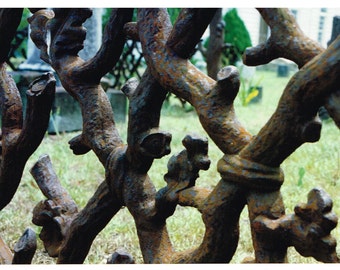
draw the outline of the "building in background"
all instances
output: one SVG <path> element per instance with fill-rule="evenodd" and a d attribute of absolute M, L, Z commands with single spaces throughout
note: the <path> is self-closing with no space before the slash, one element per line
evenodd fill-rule
<path fill-rule="evenodd" d="M 295 16 L 300 27 L 305 34 L 311 38 L 319 42 L 323 47 L 327 47 L 327 42 L 331 39 L 333 20 L 333 16 L 340 16 L 340 9 L 332 8 L 295 8 L 290 10 Z M 248 8 L 237 8 L 238 14 L 244 22 L 250 34 L 253 46 L 265 41 L 270 33 L 270 31 L 265 23 L 256 9 Z"/>

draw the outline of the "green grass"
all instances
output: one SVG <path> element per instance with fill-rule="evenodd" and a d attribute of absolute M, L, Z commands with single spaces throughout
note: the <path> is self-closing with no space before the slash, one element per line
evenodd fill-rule
<path fill-rule="evenodd" d="M 11 203 L 0 213 L 0 235 L 12 249 L 26 227 L 32 227 L 38 234 L 41 229 L 31 223 L 33 207 L 44 198 L 28 171 L 40 155 L 47 153 L 51 158 L 56 172 L 62 184 L 70 193 L 81 209 L 104 178 L 104 169 L 92 152 L 82 156 L 74 156 L 67 143 L 76 133 L 57 136 L 47 136 L 34 155 L 29 159 L 19 188 Z M 295 205 L 302 202 L 306 202 L 308 192 L 314 187 L 321 187 L 329 193 L 334 201 L 334 211 L 339 217 L 340 207 L 338 197 L 340 181 L 340 153 L 339 149 L 340 141 L 339 131 L 331 120 L 323 123 L 321 140 L 313 144 L 305 144 L 292 154 L 282 165 L 285 175 L 285 182 L 281 189 L 287 213 L 292 213 Z M 106 257 L 118 248 L 123 248 L 132 254 L 138 263 L 142 262 L 141 254 L 133 220 L 125 207 L 114 217 L 108 225 L 96 238 L 85 263 L 105 263 Z M 241 106 L 241 101 L 236 99 L 235 106 L 237 115 L 240 121 L 252 134 L 256 134 L 267 121 L 275 109 L 279 98 L 289 78 L 277 78 L 275 72 L 261 71 L 256 76 L 263 76 L 263 98 L 260 104 L 251 104 L 245 107 Z M 200 215 L 195 209 L 178 207 L 174 215 L 168 219 L 168 229 L 175 248 L 180 251 L 199 245 L 204 233 L 204 227 Z M 183 149 L 181 141 L 186 134 L 193 132 L 206 136 L 194 111 L 185 113 L 180 108 L 180 103 L 175 99 L 171 99 L 171 104 L 163 107 L 160 129 L 172 132 L 171 154 L 177 153 Z M 240 218 L 241 234 L 238 248 L 231 263 L 240 263 L 246 256 L 252 256 L 252 247 L 246 208 Z M 220 178 L 216 170 L 216 163 L 223 155 L 209 139 L 209 155 L 212 162 L 209 170 L 201 172 L 196 186 L 214 187 Z M 155 161 L 149 173 L 150 177 L 158 189 L 165 185 L 163 177 L 167 170 L 166 166 L 170 155 Z M 33 262 L 37 264 L 46 263 L 55 263 L 55 259 L 49 258 L 44 251 L 40 240 L 39 246 Z M 289 249 L 289 262 L 294 263 L 316 263 L 313 259 L 300 257 L 293 249 Z M 126 139 L 126 124 L 119 124 L 118 127 L 122 137 Z M 340 240 L 340 229 L 336 228 L 332 234 Z M 305 173 L 299 182 L 299 172 L 303 168 Z"/>

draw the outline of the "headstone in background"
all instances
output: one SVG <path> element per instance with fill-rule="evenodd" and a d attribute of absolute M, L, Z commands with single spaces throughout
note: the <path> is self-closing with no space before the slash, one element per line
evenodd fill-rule
<path fill-rule="evenodd" d="M 61 132 L 68 132 L 77 131 L 82 129 L 82 119 L 80 107 L 77 101 L 63 89 L 57 77 L 56 95 L 52 109 L 52 114 L 48 130 L 48 134 L 55 134 Z M 31 81 L 47 71 L 54 71 L 50 66 L 40 59 L 40 52 L 30 38 L 28 38 L 27 51 L 27 60 L 19 66 L 20 71 L 12 72 L 12 75 L 16 82 L 23 101 L 24 111 L 26 107 L 26 91 Z M 84 26 L 87 30 L 86 38 L 84 44 L 84 49 L 79 52 L 79 56 L 85 60 L 88 60 L 96 54 L 101 45 L 102 37 L 102 8 L 93 8 L 93 14 L 84 24 Z M 127 103 L 125 95 L 119 91 L 110 89 L 107 93 L 113 109 L 115 122 L 125 121 L 127 108 Z"/>
<path fill-rule="evenodd" d="M 84 22 L 84 26 L 87 30 L 86 38 L 84 42 L 84 48 L 79 52 L 79 56 L 85 60 L 87 60 L 94 56 L 100 47 L 102 38 L 102 8 L 94 8 L 92 16 Z M 50 66 L 40 59 L 40 51 L 35 45 L 30 38 L 28 38 L 27 47 L 27 59 L 23 63 L 18 66 L 20 70 L 49 71 L 52 70 Z M 30 27 L 29 29 L 29 35 L 30 33 Z"/>
<path fill-rule="evenodd" d="M 277 70 L 277 77 L 288 77 L 290 73 L 290 69 L 292 66 L 292 61 L 288 60 L 284 58 L 279 58 L 273 61 L 274 62 L 275 62 Z"/>
<path fill-rule="evenodd" d="M 249 81 L 250 81 L 254 78 L 256 71 L 256 67 L 244 65 L 243 63 L 239 62 L 238 61 L 237 66 L 238 68 L 240 73 L 240 77 L 244 80 L 248 82 Z"/>
<path fill-rule="evenodd" d="M 56 96 L 54 106 L 54 111 L 49 123 L 48 132 L 50 134 L 56 134 L 60 133 L 67 132 L 77 131 L 82 129 L 82 119 L 81 110 L 78 102 L 61 87 L 56 87 Z M 114 115 L 114 119 L 116 123 L 121 122 L 125 122 L 126 118 L 127 106 L 127 98 L 121 91 L 112 89 L 108 89 L 107 94 L 109 100 L 111 104 Z"/>
<path fill-rule="evenodd" d="M 332 32 L 331 39 L 329 41 L 327 45 L 329 46 L 337 37 L 340 33 L 340 16 L 335 16 L 334 18 L 333 16 L 333 21 Z"/>
<path fill-rule="evenodd" d="M 288 77 L 289 73 L 289 70 L 288 65 L 284 64 L 279 64 L 277 67 L 277 76 L 280 77 Z"/>
<path fill-rule="evenodd" d="M 56 87 L 56 93 L 52 111 L 52 116 L 51 114 L 49 125 L 47 130 L 49 134 L 56 134 L 64 132 L 68 132 L 77 131 L 82 129 L 82 119 L 80 107 L 77 101 L 71 96 L 61 87 Z"/>
<path fill-rule="evenodd" d="M 48 134 L 55 134 L 61 132 L 68 132 L 77 131 L 82 129 L 82 119 L 80 107 L 76 100 L 71 96 L 61 87 L 56 87 L 56 95 L 52 111 L 52 115 L 48 129 Z M 94 56 L 100 47 L 101 43 L 102 35 L 102 8 L 95 8 L 91 10 L 93 11 L 92 16 L 85 21 L 84 26 L 86 29 L 86 38 L 84 42 L 84 47 L 79 53 L 79 55 L 82 59 L 87 60 Z"/>
<path fill-rule="evenodd" d="M 83 24 L 87 31 L 86 34 L 86 38 L 84 42 L 84 47 L 79 53 L 79 55 L 82 59 L 87 60 L 93 57 L 97 52 L 101 45 L 102 39 L 102 17 L 103 9 L 101 8 L 96 8 L 92 9 L 92 13 L 93 12 L 91 17 L 84 22 L 86 23 Z"/>
<path fill-rule="evenodd" d="M 340 16 L 337 16 L 333 17 L 333 22 L 331 39 L 328 41 L 327 45 L 329 46 L 337 37 L 340 33 Z M 319 113 L 318 111 L 320 117 L 322 120 L 326 120 L 330 118 L 328 112 L 324 106 L 322 106 L 321 108 L 320 106 Z"/>
<path fill-rule="evenodd" d="M 27 45 L 27 60 L 22 63 L 18 67 L 20 71 L 34 71 L 43 72 L 50 71 L 52 70 L 51 66 L 46 63 L 42 60 L 40 58 L 40 50 L 38 49 L 30 38 L 28 38 Z M 30 35 L 30 28 L 29 26 L 28 34 Z"/>
<path fill-rule="evenodd" d="M 114 114 L 114 120 L 117 122 L 124 122 L 126 121 L 127 107 L 127 99 L 124 93 L 123 93 L 119 90 L 109 88 L 107 92 L 106 92 L 110 101 Z"/>

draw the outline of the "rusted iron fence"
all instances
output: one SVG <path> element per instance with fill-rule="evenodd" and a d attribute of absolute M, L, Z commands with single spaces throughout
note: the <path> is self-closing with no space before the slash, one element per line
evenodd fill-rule
<path fill-rule="evenodd" d="M 236 67 L 226 66 L 219 71 L 215 80 L 198 69 L 188 60 L 217 9 L 183 9 L 172 27 L 166 8 L 138 9 L 137 22 L 131 22 L 133 9 L 113 9 L 103 35 L 102 46 L 92 59 L 84 61 L 77 55 L 84 45 L 85 29 L 81 26 L 91 15 L 91 9 L 31 9 L 33 16 L 29 18 L 32 39 L 41 52 L 41 58 L 53 67 L 66 91 L 78 101 L 81 107 L 83 122 L 83 131 L 69 142 L 74 155 L 82 155 L 92 150 L 105 168 L 105 178 L 85 207 L 80 209 L 60 183 L 48 156 L 42 156 L 30 171 L 47 199 L 38 203 L 33 212 L 33 223 L 42 227 L 40 237 L 49 255 L 58 258 L 57 263 L 83 263 L 94 239 L 122 207 L 127 207 L 134 219 L 144 263 L 205 263 L 209 262 L 228 263 L 238 247 L 240 214 L 246 205 L 248 209 L 255 257 L 253 261 L 271 263 L 287 262 L 287 248 L 293 246 L 303 256 L 312 256 L 321 262 L 340 262 L 336 252 L 336 240 L 330 233 L 337 225 L 337 217 L 332 211 L 332 200 L 325 191 L 316 188 L 310 192 L 306 203 L 296 206 L 293 213 L 286 214 L 280 190 L 285 178 L 280 164 L 303 143 L 319 141 L 321 124 L 317 114 L 319 107 L 324 106 L 339 128 L 340 125 L 340 36 L 326 49 L 303 34 L 289 10 L 260 8 L 258 11 L 271 29 L 271 35 L 265 43 L 246 50 L 243 56 L 244 64 L 254 66 L 264 64 L 281 56 L 296 63 L 299 69 L 286 86 L 275 112 L 256 136 L 252 136 L 236 118 L 233 102 L 238 93 L 240 82 L 239 73 Z M 55 80 L 49 73 L 34 81 L 29 87 L 26 119 L 22 118 L 21 102 L 14 82 L 7 73 L 5 61 L 13 38 L 21 17 L 22 9 L 0 9 L 0 83 L 2 111 L 2 131 L 0 185 L 0 205 L 2 209 L 10 202 L 18 187 L 26 161 L 40 143 L 46 130 L 54 92 Z M 159 129 L 161 106 L 169 91 L 193 106 L 204 129 L 222 153 L 217 166 L 221 179 L 212 191 L 195 185 L 199 170 L 208 170 L 209 164 L 207 139 L 191 135 L 184 136 L 183 141 L 184 150 L 169 159 L 164 188 L 157 191 L 148 174 L 153 161 L 170 153 L 171 134 Z M 110 104 L 99 82 L 104 75 L 114 70 L 122 53 L 126 39 L 140 42 L 147 67 L 140 80 L 129 78 L 121 89 L 129 100 L 127 145 L 123 143 L 115 124 Z M 206 229 L 200 246 L 178 253 L 173 247 L 167 228 L 167 218 L 173 215 L 178 205 L 196 208 L 201 214 Z M 1 243 L 0 256 L 4 263 L 30 263 L 36 248 L 35 235 L 26 230 L 12 254 L 5 243 Z M 134 261 L 128 254 L 117 254 L 112 257 L 111 263 Z"/>

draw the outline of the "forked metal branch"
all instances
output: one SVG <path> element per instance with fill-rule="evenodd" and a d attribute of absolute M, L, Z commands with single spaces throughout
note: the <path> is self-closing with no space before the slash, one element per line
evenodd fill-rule
<path fill-rule="evenodd" d="M 79 102 L 83 119 L 83 132 L 68 143 L 75 154 L 80 156 L 92 150 L 105 168 L 105 178 L 85 207 L 79 210 L 69 194 L 62 188 L 47 156 L 42 156 L 31 171 L 47 200 L 35 206 L 32 222 L 43 227 L 40 236 L 50 256 L 58 257 L 58 263 L 83 263 L 96 236 L 124 205 L 134 218 L 144 263 L 229 263 L 238 247 L 240 214 L 247 205 L 255 254 L 254 262 L 276 263 L 287 262 L 287 248 L 293 245 L 302 256 L 311 256 L 322 262 L 340 262 L 336 252 L 336 240 L 330 234 L 337 224 L 337 217 L 332 211 L 332 201 L 324 191 L 317 189 L 310 192 L 307 203 L 296 207 L 293 214 L 286 214 L 280 189 L 285 180 L 280 164 L 304 142 L 317 142 L 320 137 L 321 123 L 317 115 L 320 106 L 325 106 L 338 126 L 340 117 L 339 95 L 340 51 L 340 36 L 326 50 L 303 33 L 288 9 L 257 9 L 271 29 L 271 35 L 266 43 L 247 49 L 243 57 L 245 64 L 260 65 L 282 56 L 297 63 L 300 69 L 291 79 L 284 90 L 276 111 L 255 137 L 238 121 L 233 104 L 240 87 L 240 74 L 235 66 L 221 68 L 215 81 L 190 63 L 189 59 L 213 17 L 217 9 L 183 9 L 172 27 L 167 9 L 157 8 L 138 8 L 136 22 L 132 22 L 133 9 L 114 9 L 104 31 L 102 46 L 93 58 L 85 61 L 77 55 L 82 48 L 86 32 L 82 25 L 92 14 L 90 9 L 73 9 L 31 10 L 34 14 L 29 20 L 32 27 L 31 37 L 41 51 L 41 58 L 53 67 L 67 92 Z M 162 105 L 169 91 L 193 105 L 205 131 L 222 152 L 217 168 L 222 178 L 212 190 L 195 186 L 200 170 L 207 170 L 210 164 L 207 139 L 194 134 L 186 135 L 182 142 L 185 149 L 168 160 L 168 171 L 164 176 L 165 186 L 157 191 L 148 173 L 155 159 L 164 157 L 170 153 L 171 134 L 159 129 Z M 100 83 L 101 78 L 114 67 L 122 51 L 126 37 L 140 40 L 147 67 L 140 81 L 129 79 L 122 89 L 129 101 L 127 144 L 123 142 L 116 127 L 110 103 Z M 33 141 L 31 127 L 36 126 L 37 100 L 27 112 L 29 116 L 25 122 L 17 115 L 21 110 L 21 103 L 15 95 L 15 84 L 11 81 L 2 65 L 0 80 L 5 107 L 3 121 L 2 159 L 0 194 L 14 193 L 21 175 L 17 177 L 13 187 L 2 175 L 10 165 L 5 163 L 9 149 L 15 149 L 10 155 L 32 152 L 35 148 L 27 148 L 27 138 Z M 197 247 L 180 252 L 174 249 L 167 227 L 167 219 L 174 214 L 177 205 L 195 207 L 201 214 L 206 229 L 202 241 Z M 53 84 L 49 74 L 31 86 L 29 96 L 40 94 L 42 80 L 49 86 Z M 129 254 L 117 251 L 109 262 L 134 261 Z M 51 32 L 51 41 L 47 41 L 47 31 Z M 4 250 L 2 258 L 12 256 Z M 12 35 L 5 36 L 5 46 Z M 20 143 L 12 148 L 12 141 Z M 40 112 L 46 119 L 47 111 Z"/>

